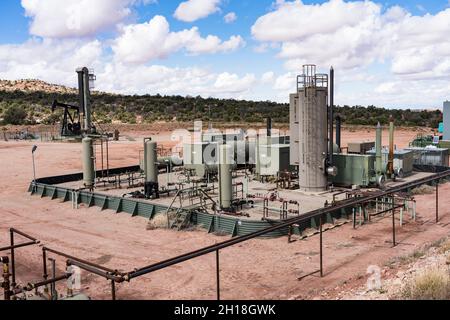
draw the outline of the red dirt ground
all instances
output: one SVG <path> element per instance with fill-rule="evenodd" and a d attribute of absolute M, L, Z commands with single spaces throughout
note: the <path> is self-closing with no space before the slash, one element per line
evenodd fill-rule
<path fill-rule="evenodd" d="M 367 279 L 366 271 L 369 265 L 384 266 L 391 258 L 410 254 L 419 247 L 449 235 L 450 225 L 450 185 L 446 184 L 440 188 L 440 204 L 441 220 L 439 224 L 433 223 L 435 195 L 418 196 L 418 223 L 410 222 L 401 229 L 397 227 L 397 237 L 400 243 L 396 248 L 391 248 L 391 219 L 387 218 L 355 230 L 349 225 L 326 232 L 324 236 L 324 255 L 325 277 L 312 276 L 300 281 L 296 280 L 301 276 L 317 270 L 319 262 L 319 242 L 317 237 L 288 244 L 286 238 L 267 240 L 253 240 L 225 250 L 221 251 L 221 271 L 222 299 L 334 299 L 341 291 L 362 286 Z M 201 231 L 180 232 L 162 230 L 146 231 L 146 219 L 138 217 L 132 218 L 126 214 L 115 214 L 110 211 L 100 212 L 99 208 L 72 210 L 71 204 L 33 197 L 26 193 L 29 184 L 32 179 L 31 143 L 21 142 L 0 142 L 0 246 L 9 244 L 8 228 L 14 227 L 37 237 L 47 246 L 116 269 L 128 271 L 225 240 Z M 124 284 L 117 285 L 117 295 L 119 299 L 215 299 L 215 255 L 210 255 L 186 262 Z M 38 177 L 58 175 L 81 171 L 79 144 L 40 143 L 36 154 L 37 172 Z M 18 279 L 22 284 L 42 278 L 40 250 L 37 246 L 18 250 L 16 255 Z M 136 164 L 141 146 L 140 141 L 111 143 L 111 166 L 116 167 Z M 83 273 L 83 291 L 96 299 L 110 299 L 110 288 L 108 282 L 95 276 Z M 373 138 L 370 132 L 344 133 L 344 140 L 360 140 Z M 417 132 L 400 132 L 398 145 L 406 145 Z M 61 273 L 65 264 L 64 260 L 58 259 L 58 267 Z"/>

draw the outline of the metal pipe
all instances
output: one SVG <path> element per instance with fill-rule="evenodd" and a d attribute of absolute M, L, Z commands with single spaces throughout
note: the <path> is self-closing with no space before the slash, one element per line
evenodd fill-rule
<path fill-rule="evenodd" d="M 21 235 L 21 236 L 26 238 L 32 241 L 35 241 L 37 245 L 39 242 L 39 240 L 21 231 L 14 228 L 11 228 L 10 231 L 14 232 L 16 234 Z"/>
<path fill-rule="evenodd" d="M 220 256 L 219 250 L 217 250 L 216 253 L 216 271 L 217 289 L 217 301 L 219 301 L 221 300 L 220 291 Z"/>
<path fill-rule="evenodd" d="M 396 211 L 395 207 L 393 207 L 392 212 L 392 218 L 393 234 L 393 247 L 396 247 L 396 240 L 395 223 L 395 209 Z M 393 205 L 395 201 L 393 197 L 392 199 L 393 203 Z"/>
<path fill-rule="evenodd" d="M 268 117 L 267 120 L 267 136 L 269 139 L 272 135 L 272 118 Z"/>
<path fill-rule="evenodd" d="M 383 191 L 374 192 L 372 195 L 364 198 L 356 198 L 343 204 L 316 210 L 305 214 L 300 217 L 291 218 L 277 225 L 243 236 L 234 238 L 230 240 L 194 251 L 154 264 L 130 272 L 125 276 L 126 280 L 130 280 L 165 268 L 171 266 L 226 248 L 270 233 L 281 229 L 285 229 L 294 224 L 298 224 L 309 220 L 316 217 L 341 210 L 342 209 L 351 208 L 363 203 L 369 202 L 395 193 L 431 182 L 445 177 L 450 176 L 450 170 L 430 177 L 421 179 L 417 181 L 408 183 Z"/>
<path fill-rule="evenodd" d="M 92 132 L 91 108 L 90 99 L 90 82 L 89 69 L 85 67 L 82 69 L 83 75 L 83 92 L 84 106 L 85 114 L 84 112 L 85 122 L 85 129 L 87 134 L 91 134 Z"/>
<path fill-rule="evenodd" d="M 320 216 L 320 276 L 322 277 L 324 276 L 323 269 L 323 216 Z"/>
<path fill-rule="evenodd" d="M 391 178 L 395 177 L 394 176 L 394 134 L 395 128 L 393 120 L 391 119 L 390 123 L 389 138 L 389 150 L 388 169 L 388 173 Z"/>
<path fill-rule="evenodd" d="M 16 286 L 16 282 L 15 263 L 15 258 L 14 239 L 14 231 L 12 230 L 10 230 L 10 242 L 11 248 L 10 252 L 11 256 L 11 269 L 12 281 L 11 285 L 13 288 Z"/>
<path fill-rule="evenodd" d="M 44 281 L 47 281 L 48 277 L 47 264 L 47 256 L 46 249 L 44 246 L 42 249 L 43 267 L 43 277 Z M 46 292 L 48 292 L 48 286 L 46 286 L 45 291 Z"/>
<path fill-rule="evenodd" d="M 257 134 L 256 141 L 256 176 L 258 181 L 260 181 L 261 177 L 261 163 L 260 146 L 260 136 L 261 135 Z"/>
<path fill-rule="evenodd" d="M 29 246 L 34 245 L 37 243 L 33 241 L 32 241 L 20 244 L 18 244 L 13 246 L 9 246 L 0 248 L 0 252 L 4 251 L 8 251 L 12 249 L 18 249 L 20 248 Z"/>
<path fill-rule="evenodd" d="M 57 300 L 57 297 L 56 286 L 55 282 L 52 282 L 50 288 L 51 296 L 52 300 Z M 56 260 L 51 258 L 49 260 L 52 264 L 51 263 L 52 269 L 52 276 L 54 280 L 56 277 Z"/>
<path fill-rule="evenodd" d="M 8 300 L 7 301 L 11 300 L 10 279 L 9 281 L 10 276 L 9 269 L 9 258 L 7 257 L 0 257 L 0 262 L 2 263 L 3 267 L 3 272 L 2 277 L 3 275 L 3 281 L 2 286 L 4 290 L 4 300 Z"/>
<path fill-rule="evenodd" d="M 80 111 L 84 116 L 85 112 L 85 107 L 84 90 L 84 86 L 83 81 L 84 83 L 83 70 L 81 69 L 79 69 L 76 71 L 78 75 L 78 83 L 79 99 L 79 103 Z M 83 123 L 82 121 L 82 129 L 85 130 L 86 130 L 84 121 Z"/>
<path fill-rule="evenodd" d="M 440 222 L 439 221 L 439 180 L 436 185 L 436 223 Z"/>
<path fill-rule="evenodd" d="M 341 129 L 342 124 L 341 123 L 342 120 L 339 114 L 338 116 L 337 114 L 336 119 L 336 144 L 337 144 L 339 148 L 339 152 L 341 152 L 341 133 L 342 127 Z"/>
<path fill-rule="evenodd" d="M 111 274 L 124 275 L 124 274 L 119 272 L 119 271 L 108 268 L 94 263 L 81 259 L 77 258 L 61 252 L 48 248 L 43 248 L 43 250 L 44 250 L 62 257 L 73 261 L 77 261 L 78 262 L 92 267 L 95 268 L 111 273 Z"/>
<path fill-rule="evenodd" d="M 377 176 L 383 175 L 382 174 L 382 128 L 380 123 L 378 123 L 376 131 L 376 164 Z"/>
<path fill-rule="evenodd" d="M 334 69 L 335 68 L 331 67 L 330 72 L 330 97 L 329 118 L 329 160 L 328 158 L 329 164 L 328 162 L 329 167 L 332 167 L 333 165 L 334 142 Z"/>
<path fill-rule="evenodd" d="M 369 216 L 371 217 L 375 217 L 385 213 L 390 212 L 394 209 L 396 210 L 399 209 L 406 207 L 404 205 L 400 205 L 398 206 L 393 207 L 395 208 L 390 208 L 386 210 L 381 211 L 374 214 L 370 214 Z"/>
<path fill-rule="evenodd" d="M 19 292 L 15 292 L 15 294 L 18 294 L 23 292 L 24 291 L 31 291 L 38 288 L 42 287 L 47 286 L 50 284 L 53 284 L 57 282 L 69 279 L 71 275 L 70 274 L 66 274 L 66 275 L 52 278 L 54 279 L 49 279 L 41 282 L 33 283 L 28 284 L 27 286 L 20 289 Z"/>
<path fill-rule="evenodd" d="M 116 290 L 115 281 L 113 280 L 111 280 L 111 291 L 112 301 L 115 301 L 116 299 Z"/>
<path fill-rule="evenodd" d="M 78 267 L 84 270 L 102 277 L 109 280 L 115 281 L 119 283 L 123 282 L 124 281 L 123 277 L 120 277 L 112 275 L 111 273 L 105 272 L 97 268 L 81 263 L 77 261 L 72 260 L 68 259 L 67 264 L 68 266 L 73 265 Z"/>

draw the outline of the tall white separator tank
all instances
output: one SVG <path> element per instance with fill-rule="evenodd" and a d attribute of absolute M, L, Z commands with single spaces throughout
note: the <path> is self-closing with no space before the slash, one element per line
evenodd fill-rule
<path fill-rule="evenodd" d="M 290 95 L 290 117 L 291 139 L 291 165 L 299 167 L 299 182 L 300 190 L 308 192 L 318 192 L 325 191 L 328 186 L 328 180 L 326 172 L 327 161 L 328 143 L 328 74 L 316 74 L 316 65 L 305 65 L 303 68 L 303 75 L 297 76 L 297 92 Z"/>

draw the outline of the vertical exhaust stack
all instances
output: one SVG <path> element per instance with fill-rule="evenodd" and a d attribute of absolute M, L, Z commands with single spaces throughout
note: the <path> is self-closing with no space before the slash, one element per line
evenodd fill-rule
<path fill-rule="evenodd" d="M 337 151 L 341 152 L 341 133 L 342 127 L 341 129 L 342 124 L 341 123 L 342 120 L 339 114 L 338 116 L 337 114 L 336 119 L 336 143 L 338 147 L 339 150 Z"/>
<path fill-rule="evenodd" d="M 95 80 L 95 75 L 91 74 L 88 68 L 84 67 L 76 70 L 78 77 L 79 96 L 80 112 L 82 112 L 84 121 L 83 120 L 82 127 L 83 131 L 88 135 L 92 133 L 93 129 L 92 122 L 92 112 L 90 98 L 91 98 L 90 89 L 91 81 Z"/>
<path fill-rule="evenodd" d="M 380 123 L 378 123 L 376 133 L 376 170 L 377 182 L 380 187 L 384 187 L 385 177 L 383 168 L 382 149 L 382 127 Z"/>
<path fill-rule="evenodd" d="M 85 188 L 92 190 L 95 186 L 95 172 L 94 165 L 95 167 L 94 161 L 93 140 L 90 138 L 84 138 L 82 141 L 82 153 L 83 175 L 83 180 Z"/>
<path fill-rule="evenodd" d="M 158 170 L 157 145 L 158 144 L 150 139 L 144 139 L 144 162 L 145 184 L 145 194 L 146 198 L 150 198 L 157 199 L 159 198 L 159 193 Z"/>
<path fill-rule="evenodd" d="M 395 173 L 394 170 L 394 142 L 394 136 L 395 126 L 393 120 L 391 116 L 390 126 L 389 137 L 389 150 L 388 173 L 389 177 L 394 178 Z"/>
<path fill-rule="evenodd" d="M 219 202 L 221 210 L 228 211 L 232 210 L 233 192 L 232 172 L 231 161 L 232 161 L 230 157 L 231 153 L 231 146 L 224 144 L 219 146 Z"/>
<path fill-rule="evenodd" d="M 272 122 L 272 118 L 268 117 L 270 118 L 267 118 L 267 137 L 270 138 L 272 135 L 272 126 L 273 128 Z M 269 141 L 269 139 L 267 140 Z"/>
<path fill-rule="evenodd" d="M 334 140 L 334 80 L 335 76 L 333 67 L 331 67 L 330 72 L 329 94 L 330 98 L 329 112 L 328 116 L 329 132 L 329 136 L 328 138 L 329 142 L 328 151 L 328 155 L 326 169 L 326 173 L 328 177 L 334 177 L 337 175 L 338 171 L 337 167 L 334 166 L 334 162 L 333 157 L 335 151 L 334 145 L 335 147 Z"/>
<path fill-rule="evenodd" d="M 92 122 L 91 115 L 92 113 L 90 99 L 90 83 L 89 85 L 90 77 L 88 68 L 84 67 L 83 70 L 84 84 L 83 82 L 84 88 L 84 97 L 85 119 L 85 129 L 88 135 L 92 133 Z"/>
<path fill-rule="evenodd" d="M 334 69 L 335 68 L 331 67 L 330 72 L 330 96 L 329 117 L 328 121 L 329 123 L 329 148 L 328 152 L 329 154 L 328 163 L 328 167 L 333 167 L 333 163 L 334 143 L 334 90 Z"/>
<path fill-rule="evenodd" d="M 83 69 L 81 68 L 82 69 L 77 69 L 76 71 L 78 75 L 78 80 L 79 100 L 79 109 L 80 111 L 84 116 L 85 112 L 85 104 L 84 85 L 84 80 Z M 84 131 L 86 130 L 84 120 L 81 124 L 83 132 Z"/>
<path fill-rule="evenodd" d="M 259 133 L 257 133 L 256 142 L 256 167 L 255 165 L 256 177 L 259 182 L 261 179 L 261 164 L 260 145 L 261 147 L 260 137 Z"/>

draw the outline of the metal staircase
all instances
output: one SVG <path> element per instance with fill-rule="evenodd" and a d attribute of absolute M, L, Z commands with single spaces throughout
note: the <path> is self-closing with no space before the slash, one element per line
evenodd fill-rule
<path fill-rule="evenodd" d="M 171 224 L 170 229 L 175 229 L 179 231 L 189 226 L 192 213 L 190 212 L 192 211 L 186 211 L 182 209 L 178 209 L 176 213 L 176 216 L 174 220 Z"/>
<path fill-rule="evenodd" d="M 179 190 L 174 197 L 171 204 L 166 211 L 166 215 L 168 224 L 167 225 L 168 229 L 175 229 L 179 231 L 188 227 L 193 213 L 198 212 L 208 213 L 208 206 L 211 205 L 214 212 L 216 212 L 217 208 L 217 203 L 202 189 L 196 189 L 197 199 L 199 199 L 199 203 L 193 203 L 189 206 L 185 207 L 183 205 L 183 194 L 188 192 L 192 192 L 191 188 L 186 190 Z M 179 201 L 180 207 L 176 208 L 174 206 L 178 199 Z M 189 199 L 192 201 L 192 197 Z"/>

